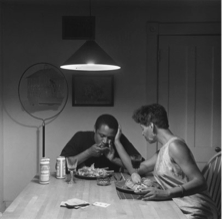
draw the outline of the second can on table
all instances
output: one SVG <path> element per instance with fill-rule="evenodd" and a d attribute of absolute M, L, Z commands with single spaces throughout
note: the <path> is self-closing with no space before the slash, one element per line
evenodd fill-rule
<path fill-rule="evenodd" d="M 66 174 L 66 170 L 65 157 L 61 156 L 59 156 L 56 161 L 56 178 L 62 179 L 65 178 Z"/>

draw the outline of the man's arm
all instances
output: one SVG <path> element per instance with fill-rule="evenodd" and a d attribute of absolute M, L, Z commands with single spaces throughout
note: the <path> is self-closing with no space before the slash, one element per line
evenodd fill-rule
<path fill-rule="evenodd" d="M 89 147 L 90 143 L 85 142 L 85 137 L 83 132 L 77 132 L 72 138 L 66 145 L 62 151 L 61 154 L 61 156 L 69 157 L 72 163 L 76 158 L 78 161 L 78 165 L 79 165 L 84 162 L 88 159 L 92 157 L 99 157 L 101 154 L 102 149 L 98 146 L 95 144 L 94 143 L 91 147 L 90 145 Z M 87 145 L 88 143 L 88 147 Z"/>
<path fill-rule="evenodd" d="M 120 157 L 115 157 L 115 160 L 118 161 L 121 166 L 126 168 L 130 174 L 134 173 L 135 171 L 135 170 L 132 165 L 131 160 L 129 156 L 129 155 L 125 149 L 133 151 L 131 150 L 135 149 L 134 148 L 130 142 L 129 142 L 125 136 L 124 135 L 121 139 L 122 133 L 120 126 L 119 127 L 117 133 L 115 137 L 115 141 L 114 142 L 117 152 L 119 156 Z M 127 145 L 128 146 L 123 146 L 123 144 Z M 133 148 L 133 149 L 129 149 L 129 148 Z M 136 150 L 135 151 L 139 154 Z M 121 142 L 123 141 L 124 143 Z"/>
<path fill-rule="evenodd" d="M 116 140 L 115 143 L 116 148 L 118 153 L 120 157 L 120 158 L 116 158 L 116 160 L 119 159 L 121 162 L 122 166 L 123 166 L 127 169 L 130 174 L 134 173 L 135 171 L 135 170 L 132 165 L 131 160 L 128 154 L 127 153 L 119 140 Z"/>
<path fill-rule="evenodd" d="M 112 161 L 112 162 L 120 167 L 124 167 L 124 166 L 120 158 L 115 157 Z"/>
<path fill-rule="evenodd" d="M 112 158 L 110 158 L 107 156 L 110 161 L 116 165 L 120 167 L 126 168 L 124 166 L 124 165 L 119 157 L 115 157 L 115 156 Z"/>
<path fill-rule="evenodd" d="M 124 148 L 121 142 L 120 143 L 120 138 L 122 134 L 121 128 L 119 127 L 115 140 L 115 145 L 118 153 L 120 157 L 122 162 L 127 169 L 131 175 L 132 180 L 136 183 L 136 182 L 140 182 L 140 176 L 137 174 L 144 175 L 153 171 L 156 161 L 158 153 L 158 152 L 151 158 L 148 160 L 142 162 L 139 169 L 137 171 L 133 168 L 129 154 L 139 154 L 139 153 L 132 145 L 128 144 L 125 144 L 128 146 Z M 129 141 L 125 138 L 128 143 Z M 127 148 L 127 152 L 126 150 Z"/>
<path fill-rule="evenodd" d="M 84 162 L 91 157 L 90 149 L 91 148 L 87 149 L 84 151 L 74 156 L 66 156 L 70 159 L 71 163 L 75 163 L 74 162 L 77 158 L 78 162 L 78 165 L 82 164 Z"/>
<path fill-rule="evenodd" d="M 71 162 L 75 163 L 74 162 L 77 158 L 78 162 L 78 166 L 79 165 L 84 162 L 88 159 L 92 157 L 99 157 L 107 150 L 102 148 L 99 145 L 95 144 L 93 145 L 89 148 L 82 152 L 74 156 L 71 156 L 69 157 L 71 161 Z M 114 161 L 116 162 L 112 161 L 115 163 L 119 163 L 119 161 L 117 160 Z"/>

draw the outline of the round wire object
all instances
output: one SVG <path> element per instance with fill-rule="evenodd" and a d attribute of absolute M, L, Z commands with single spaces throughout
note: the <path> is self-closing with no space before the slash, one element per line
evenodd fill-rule
<path fill-rule="evenodd" d="M 43 62 L 41 63 L 37 63 L 32 65 L 26 69 L 20 78 L 18 86 L 18 92 L 19 100 L 23 108 L 28 114 L 34 118 L 42 121 L 43 133 L 43 158 L 45 155 L 45 125 L 47 120 L 51 120 L 55 118 L 62 112 L 66 105 L 68 98 L 68 84 L 66 79 L 64 75 L 60 69 L 53 65 L 48 63 Z"/>

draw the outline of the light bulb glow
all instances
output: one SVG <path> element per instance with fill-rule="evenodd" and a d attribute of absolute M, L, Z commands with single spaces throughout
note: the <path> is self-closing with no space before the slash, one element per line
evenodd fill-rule
<path fill-rule="evenodd" d="M 60 68 L 68 70 L 72 70 L 87 71 L 98 71 L 115 70 L 120 69 L 120 67 L 118 66 L 112 65 L 96 64 L 91 64 L 87 63 L 89 64 L 82 64 L 70 65 L 66 65 L 60 66 Z"/>

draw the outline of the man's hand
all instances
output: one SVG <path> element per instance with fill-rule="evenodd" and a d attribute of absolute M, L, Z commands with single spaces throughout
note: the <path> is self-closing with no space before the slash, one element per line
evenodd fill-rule
<path fill-rule="evenodd" d="M 141 178 L 139 174 L 137 173 L 132 173 L 131 176 L 132 181 L 135 183 L 140 183 L 141 182 Z"/>
<path fill-rule="evenodd" d="M 141 195 L 141 196 L 137 198 L 140 199 L 141 199 L 145 201 L 157 201 L 166 200 L 170 199 L 170 192 L 169 194 L 168 190 L 162 190 L 154 188 L 150 188 L 145 195 Z"/>
<path fill-rule="evenodd" d="M 107 152 L 107 148 L 101 148 L 101 144 L 97 145 L 98 144 L 95 144 L 93 145 L 88 149 L 90 154 L 90 156 L 95 157 L 99 157 L 104 154 L 106 150 Z"/>
<path fill-rule="evenodd" d="M 120 138 L 122 134 L 122 130 L 120 124 L 118 127 L 118 130 L 115 137 L 115 142 L 118 141 L 120 141 Z"/>
<path fill-rule="evenodd" d="M 115 154 L 115 150 L 112 144 L 110 144 L 110 146 L 104 154 L 111 162 L 113 159 Z"/>

